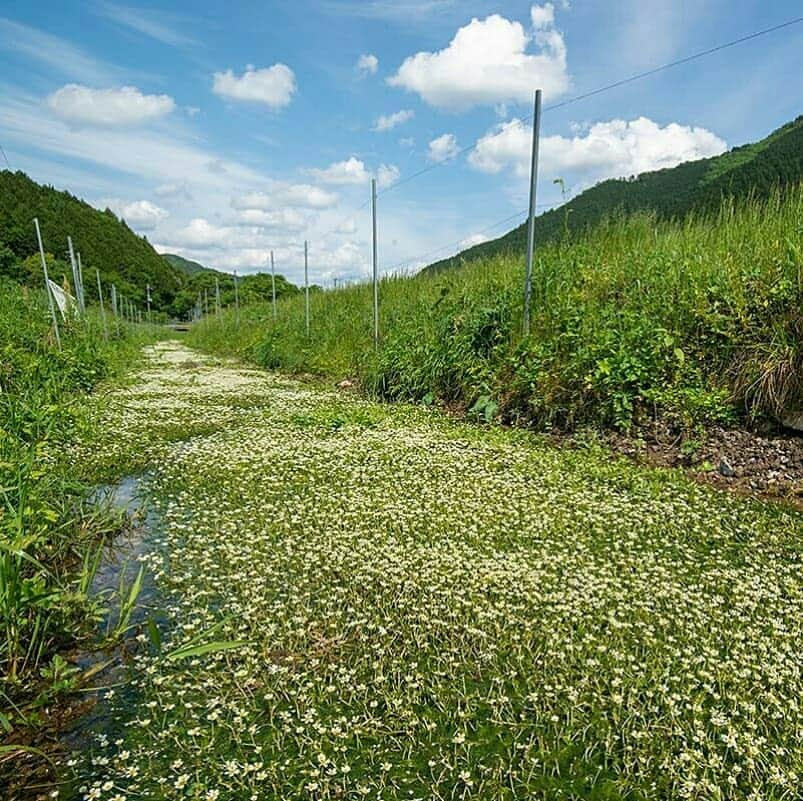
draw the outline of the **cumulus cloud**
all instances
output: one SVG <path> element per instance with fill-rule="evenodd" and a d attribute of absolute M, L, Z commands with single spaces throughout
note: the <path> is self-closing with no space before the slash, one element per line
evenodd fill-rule
<path fill-rule="evenodd" d="M 359 57 L 356 66 L 357 70 L 363 75 L 374 74 L 377 72 L 379 63 L 378 58 L 372 54 L 364 54 Z"/>
<path fill-rule="evenodd" d="M 148 230 L 155 228 L 158 224 L 169 216 L 168 211 L 146 200 L 141 200 L 129 203 L 121 201 L 111 201 L 107 205 L 129 224 L 139 229 Z"/>
<path fill-rule="evenodd" d="M 458 153 L 460 149 L 458 145 L 456 137 L 452 134 L 445 134 L 429 142 L 428 159 L 433 162 L 442 162 L 454 158 Z"/>
<path fill-rule="evenodd" d="M 175 107 L 174 100 L 167 95 L 144 95 L 137 87 L 127 86 L 117 89 L 96 89 L 76 84 L 68 84 L 47 97 L 47 106 L 58 116 L 70 123 L 80 123 L 98 126 L 123 127 L 139 124 L 155 119 L 171 112 Z"/>
<path fill-rule="evenodd" d="M 377 184 L 379 188 L 386 188 L 395 183 L 400 178 L 400 171 L 396 166 L 381 164 L 377 171 Z"/>
<path fill-rule="evenodd" d="M 379 116 L 373 128 L 375 132 L 384 132 L 389 131 L 413 118 L 415 115 L 413 110 L 402 110 L 388 115 L 383 115 Z"/>
<path fill-rule="evenodd" d="M 277 109 L 287 106 L 296 90 L 295 75 L 289 67 L 280 62 L 270 67 L 259 69 L 249 65 L 244 73 L 237 77 L 230 68 L 225 72 L 215 72 L 213 78 L 213 91 L 221 97 L 232 100 L 261 103 Z"/>
<path fill-rule="evenodd" d="M 222 247 L 226 242 L 228 229 L 214 225 L 204 218 L 194 218 L 184 227 L 178 230 L 171 238 L 171 243 L 191 248 L 208 247 Z"/>
<path fill-rule="evenodd" d="M 232 199 L 232 207 L 239 210 L 253 209 L 262 210 L 274 210 L 278 208 L 302 208 L 319 210 L 329 208 L 335 205 L 338 199 L 336 194 L 308 184 L 284 184 L 276 181 L 269 193 L 261 192 L 252 192 L 237 196 Z"/>
<path fill-rule="evenodd" d="M 532 29 L 527 31 L 522 23 L 494 14 L 483 20 L 475 19 L 458 30 L 448 47 L 436 52 L 420 52 L 404 61 L 396 74 L 387 80 L 390 84 L 416 93 L 430 105 L 454 111 L 465 110 L 478 105 L 495 105 L 507 102 L 526 102 L 531 99 L 534 87 L 541 87 L 547 99 L 560 95 L 568 89 L 567 50 L 562 34 L 554 28 L 554 8 L 548 4 L 544 6 L 533 6 L 531 10 Z"/>
<path fill-rule="evenodd" d="M 572 137 L 552 136 L 542 138 L 540 146 L 541 169 L 559 174 L 575 173 L 584 184 L 610 178 L 623 177 L 674 166 L 683 162 L 718 155 L 727 149 L 727 143 L 705 128 L 686 126 L 674 123 L 663 126 L 645 117 L 629 121 L 617 119 L 594 124 Z M 523 178 L 529 174 L 532 128 L 520 120 L 515 119 L 500 125 L 480 139 L 469 157 L 470 165 L 488 174 L 510 169 Z"/>
<path fill-rule="evenodd" d="M 346 160 L 334 163 L 323 169 L 308 169 L 309 174 L 321 182 L 334 185 L 358 185 L 367 183 L 372 177 L 364 162 L 353 156 Z M 397 166 L 382 164 L 376 172 L 377 183 L 380 188 L 388 187 L 399 178 L 400 172 Z"/>
<path fill-rule="evenodd" d="M 477 233 L 469 236 L 462 240 L 459 245 L 459 250 L 464 250 L 489 241 L 489 237 L 481 233 Z"/>

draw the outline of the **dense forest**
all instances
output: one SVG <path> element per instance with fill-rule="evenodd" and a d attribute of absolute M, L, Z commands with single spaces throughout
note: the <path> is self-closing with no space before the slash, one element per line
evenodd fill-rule
<path fill-rule="evenodd" d="M 798 183 L 803 177 L 803 115 L 777 130 L 763 140 L 734 149 L 720 156 L 696 161 L 626 179 L 607 180 L 582 193 L 564 205 L 540 215 L 536 221 L 536 241 L 541 244 L 590 229 L 605 219 L 620 213 L 627 215 L 639 212 L 653 212 L 660 219 L 681 219 L 692 213 L 704 213 L 718 207 L 724 198 L 752 196 L 759 198 L 767 197 L 775 187 Z M 428 272 L 435 272 L 478 259 L 487 259 L 498 255 L 522 253 L 526 246 L 527 225 L 525 223 L 500 238 L 480 244 L 425 268 Z"/>

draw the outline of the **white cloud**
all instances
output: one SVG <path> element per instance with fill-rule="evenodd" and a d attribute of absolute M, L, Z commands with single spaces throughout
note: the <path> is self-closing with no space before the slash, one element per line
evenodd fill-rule
<path fill-rule="evenodd" d="M 95 89 L 75 84 L 68 84 L 49 96 L 46 101 L 49 108 L 61 118 L 72 123 L 82 123 L 99 126 L 120 127 L 135 125 L 155 119 L 171 112 L 176 107 L 173 99 L 167 95 L 144 95 L 136 87 L 128 86 L 117 89 Z"/>
<path fill-rule="evenodd" d="M 353 156 L 346 160 L 334 163 L 325 169 L 313 168 L 308 170 L 310 175 L 324 183 L 338 185 L 360 184 L 367 182 L 370 178 L 365 166 L 364 162 Z"/>
<path fill-rule="evenodd" d="M 465 110 L 478 105 L 494 105 L 506 102 L 528 102 L 532 97 L 534 87 L 541 87 L 547 99 L 560 95 L 568 89 L 567 52 L 562 34 L 553 27 L 554 11 L 550 6 L 533 6 L 531 11 L 534 27 L 529 33 L 520 22 L 507 19 L 496 13 L 483 20 L 474 19 L 458 30 L 448 47 L 438 52 L 421 52 L 406 59 L 389 83 L 420 95 L 423 100 L 433 106 L 456 111 Z M 527 52 L 534 43 L 536 52 Z"/>
<path fill-rule="evenodd" d="M 622 177 L 674 166 L 683 162 L 720 154 L 727 149 L 727 144 L 713 133 L 703 128 L 671 123 L 663 127 L 648 118 L 642 117 L 631 121 L 617 120 L 596 123 L 572 137 L 552 136 L 542 138 L 540 145 L 540 167 L 545 179 L 571 172 L 578 175 L 580 182 L 586 184 L 609 178 Z M 469 157 L 469 162 L 478 170 L 489 173 L 498 173 L 509 168 L 522 177 L 529 175 L 532 129 L 517 118 L 500 125 L 492 132 L 481 138 Z"/>
<path fill-rule="evenodd" d="M 130 202 L 113 199 L 105 201 L 102 205 L 111 209 L 131 226 L 137 229 L 146 230 L 151 230 L 170 215 L 168 211 L 146 200 Z"/>
<path fill-rule="evenodd" d="M 309 169 L 308 173 L 321 182 L 334 185 L 357 185 L 369 183 L 372 176 L 363 161 L 353 156 L 346 160 L 334 163 L 323 169 Z M 380 188 L 386 188 L 396 181 L 400 175 L 399 169 L 394 165 L 381 164 L 376 172 L 377 183 Z"/>
<path fill-rule="evenodd" d="M 204 218 L 194 218 L 183 228 L 177 231 L 171 239 L 171 244 L 178 244 L 182 246 L 193 248 L 204 247 L 219 247 L 224 245 L 227 237 L 228 229 L 214 225 Z"/>
<path fill-rule="evenodd" d="M 481 233 L 477 233 L 469 236 L 462 240 L 459 245 L 459 250 L 464 250 L 489 241 L 489 237 Z"/>
<path fill-rule="evenodd" d="M 307 184 L 289 184 L 278 182 L 272 182 L 270 193 L 260 192 L 252 192 L 239 195 L 233 198 L 231 203 L 232 207 L 239 210 L 254 209 L 266 211 L 274 210 L 278 208 L 302 208 L 320 210 L 332 207 L 337 203 L 337 195 L 317 187 Z"/>
<path fill-rule="evenodd" d="M 410 110 L 402 110 L 388 115 L 381 115 L 377 120 L 373 128 L 375 132 L 384 132 L 389 131 L 402 124 L 412 119 L 415 115 L 414 111 Z"/>
<path fill-rule="evenodd" d="M 453 134 L 443 134 L 443 135 L 429 142 L 428 159 L 433 162 L 442 162 L 454 158 L 460 151 L 456 138 Z"/>
<path fill-rule="evenodd" d="M 158 185 L 154 190 L 154 194 L 160 198 L 181 198 L 185 200 L 192 200 L 192 196 L 185 182 L 177 182 L 175 183 L 167 183 Z"/>
<path fill-rule="evenodd" d="M 377 184 L 379 188 L 386 188 L 395 183 L 400 178 L 400 170 L 394 165 L 389 165 L 381 164 L 377 172 Z"/>
<path fill-rule="evenodd" d="M 249 65 L 241 76 L 236 76 L 231 69 L 224 72 L 215 72 L 213 78 L 213 90 L 217 95 L 231 100 L 257 102 L 267 105 L 275 109 L 281 108 L 289 104 L 297 88 L 293 71 L 286 65 L 278 63 L 268 68 L 257 69 Z"/>
<path fill-rule="evenodd" d="M 298 211 L 291 208 L 285 208 L 274 211 L 267 211 L 259 209 L 244 209 L 239 212 L 234 222 L 235 225 L 273 229 L 279 229 L 290 232 L 303 230 L 308 224 L 307 218 Z"/>
<path fill-rule="evenodd" d="M 356 66 L 357 70 L 364 75 L 370 74 L 372 75 L 377 73 L 379 63 L 378 58 L 372 54 L 364 54 L 359 57 Z"/>

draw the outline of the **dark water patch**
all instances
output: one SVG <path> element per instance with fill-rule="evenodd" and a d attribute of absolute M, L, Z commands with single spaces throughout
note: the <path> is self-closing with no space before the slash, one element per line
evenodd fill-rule
<path fill-rule="evenodd" d="M 105 548 L 91 585 L 90 595 L 99 600 L 104 610 L 95 638 L 91 645 L 69 655 L 69 660 L 86 678 L 81 705 L 86 711 L 61 735 L 62 743 L 68 751 L 86 750 L 97 736 L 113 737 L 121 732 L 113 711 L 111 697 L 117 696 L 113 706 L 136 704 L 138 691 L 133 685 L 133 656 L 149 647 L 147 640 L 143 643 L 143 633 L 153 629 L 164 630 L 166 620 L 154 577 L 147 567 L 143 568 L 142 557 L 163 547 L 161 518 L 148 500 L 148 475 L 128 476 L 117 484 L 98 487 L 93 499 L 127 515 L 128 526 Z M 140 586 L 133 609 L 127 614 L 125 606 L 132 589 L 139 580 Z"/>

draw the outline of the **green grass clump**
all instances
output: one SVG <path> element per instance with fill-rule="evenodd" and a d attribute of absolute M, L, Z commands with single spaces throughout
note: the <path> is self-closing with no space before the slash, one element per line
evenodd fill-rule
<path fill-rule="evenodd" d="M 523 264 L 518 257 L 500 256 L 440 274 L 385 278 L 380 287 L 382 343 L 376 354 L 372 343 L 371 288 L 367 283 L 311 295 L 311 337 L 305 335 L 303 296 L 283 299 L 275 323 L 270 306 L 258 305 L 241 309 L 239 322 L 233 313 L 205 320 L 191 331 L 190 344 L 218 353 L 245 357 L 265 367 L 332 377 L 357 376 L 368 390 L 383 398 L 413 400 L 436 398 L 468 408 L 480 400 L 506 419 L 521 419 L 545 427 L 569 428 L 590 424 L 626 429 L 657 415 L 682 429 L 707 424 L 731 424 L 742 418 L 775 417 L 801 400 L 803 344 L 803 187 L 764 200 L 725 204 L 717 214 L 671 224 L 648 216 L 612 219 L 582 237 L 536 250 L 531 336 L 521 336 Z"/>
<path fill-rule="evenodd" d="M 0 281 L 0 695 L 13 704 L 29 697 L 37 682 L 40 668 L 47 679 L 46 662 L 82 629 L 91 610 L 88 594 L 91 571 L 98 565 L 92 554 L 101 536 L 108 533 L 109 519 L 87 500 L 88 488 L 80 481 L 80 466 L 68 458 L 65 449 L 82 425 L 78 409 L 83 395 L 138 356 L 141 342 L 151 335 L 147 328 L 138 332 L 127 326 L 113 326 L 107 342 L 100 318 L 91 315 L 85 320 L 72 319 L 61 324 L 61 350 L 52 335 L 44 293 L 33 293 L 11 283 Z"/>

